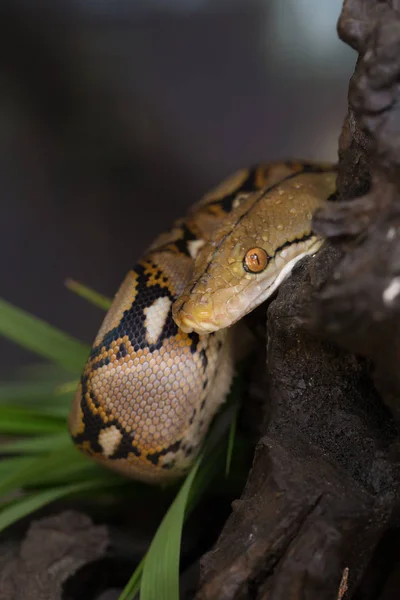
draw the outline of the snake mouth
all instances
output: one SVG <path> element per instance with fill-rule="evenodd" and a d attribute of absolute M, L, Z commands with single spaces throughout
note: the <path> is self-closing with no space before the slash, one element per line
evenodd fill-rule
<path fill-rule="evenodd" d="M 186 333 L 190 333 L 194 331 L 200 334 L 208 334 L 216 331 L 221 329 L 221 325 L 217 325 L 217 324 L 210 320 L 205 320 L 202 318 L 200 323 L 194 318 L 189 315 L 181 312 L 179 319 L 179 323 L 178 325 L 181 330 Z"/>
<path fill-rule="evenodd" d="M 173 308 L 173 317 L 177 325 L 183 332 L 188 333 L 196 332 L 200 334 L 208 334 L 217 331 L 225 326 L 220 319 L 221 315 L 215 313 L 213 303 L 210 297 L 202 295 L 200 299 L 195 299 L 188 296 L 183 296 L 174 303 Z"/>

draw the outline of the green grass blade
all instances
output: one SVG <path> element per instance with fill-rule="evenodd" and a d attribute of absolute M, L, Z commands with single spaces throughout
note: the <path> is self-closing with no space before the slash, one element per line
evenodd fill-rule
<path fill-rule="evenodd" d="M 10 457 L 0 461 L 0 499 L 17 490 L 46 486 L 51 487 L 81 482 L 83 480 L 88 481 L 94 479 L 106 485 L 113 484 L 115 488 L 122 486 L 128 481 L 117 474 L 110 472 L 79 452 L 74 446 L 67 433 L 65 431 L 65 443 L 61 440 L 60 446 L 51 453 L 45 454 L 35 453 L 21 457 Z"/>
<path fill-rule="evenodd" d="M 0 382 L 0 403 L 19 404 L 26 404 L 46 401 L 54 396 L 54 384 L 48 382 L 28 381 L 14 381 L 10 382 Z"/>
<path fill-rule="evenodd" d="M 67 402 L 63 402 L 58 405 L 51 405 L 43 406 L 38 412 L 39 415 L 43 415 L 43 417 L 50 417 L 55 419 L 62 420 L 64 427 L 71 409 L 72 396 L 68 395 L 67 399 L 66 397 Z"/>
<path fill-rule="evenodd" d="M 25 408 L 0 405 L 0 433 L 5 434 L 28 435 L 37 434 L 54 433 L 64 431 L 66 426 L 64 419 L 56 418 L 47 414 L 42 414 L 38 411 L 33 410 L 29 410 Z"/>
<path fill-rule="evenodd" d="M 110 308 L 112 301 L 111 299 L 97 292 L 83 284 L 72 279 L 67 279 L 65 282 L 66 287 L 71 291 L 81 297 L 85 299 L 94 305 L 102 309 L 107 310 Z"/>
<path fill-rule="evenodd" d="M 71 373 L 80 374 L 90 349 L 89 347 L 43 321 L 18 308 L 13 306 L 5 300 L 0 298 L 0 334 L 30 350 L 60 365 Z"/>
<path fill-rule="evenodd" d="M 4 424 L 9 412 L 18 411 L 22 422 L 31 417 L 35 422 L 43 416 L 46 418 L 51 417 L 61 419 L 65 422 L 70 410 L 73 394 L 77 388 L 77 382 L 75 379 L 74 386 L 68 383 L 64 386 L 45 385 L 38 382 L 16 382 L 0 385 L 0 433 L 2 430 L 2 419 L 4 419 Z M 15 433 L 25 433 L 25 430 L 18 431 L 18 426 Z"/>
<path fill-rule="evenodd" d="M 36 483 L 46 481 L 47 483 L 64 481 L 64 483 L 70 483 L 67 478 L 72 474 L 75 475 L 84 469 L 92 467 L 92 463 L 84 456 L 78 452 L 71 442 L 69 446 L 41 457 L 41 455 L 29 457 L 28 461 L 19 468 L 15 468 L 0 480 L 0 496 L 11 492 L 16 489 L 25 487 Z M 11 458 L 3 461 L 7 463 L 16 460 Z"/>
<path fill-rule="evenodd" d="M 235 441 L 237 421 L 237 406 L 234 412 L 229 430 L 228 443 L 226 458 L 225 471 L 225 476 L 228 477 L 230 472 L 232 457 Z"/>
<path fill-rule="evenodd" d="M 38 454 L 47 453 L 64 448 L 69 446 L 71 442 L 66 431 L 61 432 L 62 433 L 36 436 L 22 439 L 7 441 L 0 444 L 0 452 L 3 454 L 11 454 L 22 453 L 30 455 L 31 454 Z"/>
<path fill-rule="evenodd" d="M 11 375 L 11 380 L 24 381 L 32 381 L 55 385 L 64 382 L 71 374 L 59 365 L 47 362 L 38 362 L 36 363 L 32 363 L 20 366 L 12 370 Z"/>
<path fill-rule="evenodd" d="M 186 499 L 184 514 L 185 521 L 200 500 L 203 494 L 216 475 L 223 469 L 225 454 L 225 445 L 221 442 L 213 451 L 207 455 L 201 464 L 191 485 L 189 495 Z M 144 566 L 147 557 L 147 553 L 134 572 L 119 598 L 119 600 L 132 600 L 141 588 L 141 578 Z M 173 534 L 175 526 L 174 522 L 170 521 L 169 525 Z M 169 538 L 169 531 L 163 537 L 164 544 Z M 165 548 L 164 557 L 159 556 L 161 562 L 169 550 Z M 171 571 L 171 575 L 176 577 L 175 572 Z M 179 545 L 177 552 L 179 557 Z M 141 600 L 143 599 L 141 590 Z"/>
<path fill-rule="evenodd" d="M 179 569 L 181 538 L 186 506 L 191 487 L 201 462 L 202 455 L 196 461 L 180 490 L 161 523 L 152 541 L 145 560 L 140 591 L 140 600 L 179 600 Z"/>
<path fill-rule="evenodd" d="M 79 381 L 76 378 L 75 380 L 61 383 L 54 388 L 54 391 L 55 395 L 60 396 L 71 394 L 73 394 L 77 391 Z"/>
<path fill-rule="evenodd" d="M 43 471 L 36 475 L 34 479 L 27 481 L 24 485 L 25 489 L 32 488 L 52 487 L 66 484 L 70 484 L 83 481 L 88 481 L 94 478 L 102 479 L 105 483 L 108 479 L 108 473 L 98 465 L 87 459 L 84 462 L 67 464 L 57 469 L 53 468 L 47 472 Z M 118 475 L 113 475 L 118 485 L 121 479 Z"/>
<path fill-rule="evenodd" d="M 75 493 L 82 492 L 99 487 L 101 484 L 97 481 L 86 481 L 29 494 L 19 500 L 15 500 L 0 511 L 0 532 L 4 530 L 5 528 L 42 507 L 63 497 Z"/>
<path fill-rule="evenodd" d="M 31 457 L 20 456 L 18 457 L 14 457 L 0 460 L 0 481 L 7 477 L 16 470 L 20 470 L 23 468 L 28 467 L 31 463 Z M 1 494 L 0 496 L 0 503 L 1 501 Z"/>
<path fill-rule="evenodd" d="M 142 559 L 129 580 L 118 600 L 132 600 L 140 590 L 141 584 L 141 579 L 143 571 L 145 561 L 147 554 L 143 559 Z"/>

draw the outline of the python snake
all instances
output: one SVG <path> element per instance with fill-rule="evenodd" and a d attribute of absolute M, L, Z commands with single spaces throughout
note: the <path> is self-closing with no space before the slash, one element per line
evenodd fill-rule
<path fill-rule="evenodd" d="M 76 394 L 69 419 L 69 428 L 73 440 L 81 450 L 97 461 L 127 476 L 158 484 L 180 476 L 188 470 L 200 448 L 212 418 L 227 396 L 234 373 L 235 348 L 233 324 L 271 295 L 302 257 L 316 252 L 323 242 L 311 230 L 312 213 L 335 191 L 336 170 L 329 163 L 281 162 L 261 165 L 237 172 L 204 197 L 189 213 L 156 239 L 144 256 L 128 274 L 119 289 L 95 339 Z"/>

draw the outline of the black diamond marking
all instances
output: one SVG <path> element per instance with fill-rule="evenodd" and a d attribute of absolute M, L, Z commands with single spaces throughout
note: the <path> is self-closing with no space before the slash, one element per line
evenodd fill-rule
<path fill-rule="evenodd" d="M 149 453 L 145 456 L 150 462 L 156 466 L 158 465 L 160 457 L 170 452 L 176 452 L 179 450 L 182 440 L 178 440 L 178 441 L 158 452 Z"/>
<path fill-rule="evenodd" d="M 95 361 L 93 360 L 98 357 L 101 352 L 103 348 L 103 346 L 104 345 L 100 344 L 98 346 L 92 347 L 89 356 L 89 360 L 91 361 Z"/>
<path fill-rule="evenodd" d="M 100 433 L 104 430 L 105 425 L 99 414 L 93 414 L 84 398 L 88 390 L 87 385 L 88 376 L 82 376 L 81 381 L 82 389 L 82 393 L 80 405 L 83 413 L 83 420 L 85 427 L 83 432 L 73 437 L 75 444 L 81 444 L 88 442 L 92 451 L 102 454 L 103 450 L 98 440 Z M 140 456 L 140 451 L 133 443 L 134 437 L 134 433 L 129 433 L 124 430 L 116 419 L 111 419 L 107 422 L 106 427 L 115 426 L 122 435 L 119 445 L 115 453 L 108 458 L 112 460 L 118 458 L 124 458 L 128 457 L 129 452 L 133 453 L 137 456 Z M 99 405 L 98 401 L 91 389 L 90 396 L 97 406 Z"/>
<path fill-rule="evenodd" d="M 133 444 L 131 440 L 129 440 L 128 436 L 123 436 L 119 443 L 119 444 L 116 450 L 110 458 L 114 460 L 115 459 L 119 459 L 128 458 L 129 454 L 132 453 L 137 457 L 141 456 L 141 451 Z"/>
<path fill-rule="evenodd" d="M 92 365 L 92 370 L 97 370 L 103 367 L 108 365 L 110 362 L 110 357 L 105 357 L 107 358 L 102 359 L 97 362 L 94 362 Z"/>
<path fill-rule="evenodd" d="M 200 350 L 200 356 L 202 360 L 203 371 L 205 374 L 208 365 L 208 361 L 207 354 L 204 348 Z"/>
<path fill-rule="evenodd" d="M 174 243 L 177 248 L 179 252 L 191 258 L 192 258 L 189 249 L 188 242 L 193 241 L 198 239 L 196 235 L 184 224 L 181 227 L 183 234 L 182 238 L 175 241 Z"/>
<path fill-rule="evenodd" d="M 162 469 L 168 470 L 173 468 L 175 465 L 176 461 L 173 460 L 172 462 L 166 463 L 162 465 Z"/>
<path fill-rule="evenodd" d="M 155 344 L 149 344 L 146 338 L 146 331 L 145 322 L 146 318 L 145 309 L 151 307 L 158 298 L 162 297 L 166 297 L 170 299 L 172 304 L 175 298 L 168 289 L 157 284 L 147 286 L 148 277 L 145 273 L 145 265 L 139 263 L 134 269 L 138 276 L 137 283 L 137 294 L 130 308 L 125 311 L 118 325 L 106 333 L 99 346 L 93 349 L 91 357 L 99 353 L 98 347 L 105 347 L 107 351 L 111 346 L 112 342 L 127 335 L 135 352 L 148 348 L 151 353 L 155 350 L 161 348 L 164 340 L 175 336 L 178 332 L 178 328 L 172 318 L 172 311 L 171 307 L 167 316 L 162 330 Z"/>
<path fill-rule="evenodd" d="M 199 239 L 185 224 L 180 224 L 179 230 L 184 234 L 181 238 L 171 241 L 166 244 L 161 246 L 153 251 L 160 252 L 171 252 L 175 253 L 177 249 L 181 253 L 192 259 L 189 249 L 188 242 Z M 163 279 L 167 282 L 167 277 Z"/>
<path fill-rule="evenodd" d="M 206 206 L 220 206 L 224 212 L 229 213 L 233 210 L 233 204 L 235 200 L 240 194 L 253 192 L 259 189 L 256 184 L 256 177 L 258 169 L 257 167 L 252 167 L 249 171 L 248 175 L 240 187 L 239 187 L 233 192 L 229 194 L 220 199 L 214 201 L 210 201 Z"/>
<path fill-rule="evenodd" d="M 100 404 L 98 400 L 93 391 L 90 391 L 89 395 L 94 405 L 98 408 L 100 407 Z"/>
<path fill-rule="evenodd" d="M 155 274 L 155 279 L 160 280 L 162 280 L 163 276 L 162 271 L 159 269 Z"/>
<path fill-rule="evenodd" d="M 206 402 L 206 398 L 204 398 L 201 404 L 200 409 L 201 410 L 203 410 L 205 406 Z"/>
<path fill-rule="evenodd" d="M 127 351 L 126 347 L 124 343 L 121 343 L 119 347 L 119 350 L 116 355 L 117 360 L 126 356 L 127 355 Z"/>
<path fill-rule="evenodd" d="M 190 332 L 192 333 L 187 334 L 191 341 L 191 342 L 190 350 L 193 355 L 196 352 L 200 337 L 198 333 L 194 332 Z"/>
<path fill-rule="evenodd" d="M 88 393 L 87 383 L 88 377 L 84 375 L 81 378 L 81 383 L 82 391 L 80 403 L 81 409 L 83 414 L 82 418 L 85 427 L 83 432 L 73 437 L 75 443 L 80 444 L 85 441 L 89 442 L 91 449 L 95 452 L 102 453 L 102 448 L 98 441 L 99 433 L 104 427 L 104 423 L 99 415 L 93 414 L 89 407 L 85 398 L 87 391 Z M 94 394 L 91 390 L 89 394 L 91 398 L 98 407 L 99 404 L 98 399 L 94 400 Z"/>
<path fill-rule="evenodd" d="M 192 425 L 194 421 L 194 419 L 196 415 L 196 408 L 194 408 L 191 416 L 189 422 L 190 425 Z M 182 448 L 184 449 L 183 445 Z"/>

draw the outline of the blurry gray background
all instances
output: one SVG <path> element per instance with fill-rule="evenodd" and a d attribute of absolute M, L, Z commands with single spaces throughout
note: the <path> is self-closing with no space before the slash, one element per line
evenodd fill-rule
<path fill-rule="evenodd" d="M 347 86 L 354 67 L 356 55 L 337 39 L 336 24 L 341 8 L 341 0 L 119 0 L 59 0 L 55 2 L 2 0 L 0 7 L 0 175 L 1 231 L 0 296 L 89 343 L 94 338 L 103 314 L 65 289 L 64 279 L 71 276 L 110 296 L 115 292 L 124 275 L 155 236 L 208 189 L 237 168 L 263 160 L 293 157 L 335 161 L 338 135 L 346 109 Z M 30 354 L 0 338 L 1 374 L 12 366 L 34 359 Z"/>

